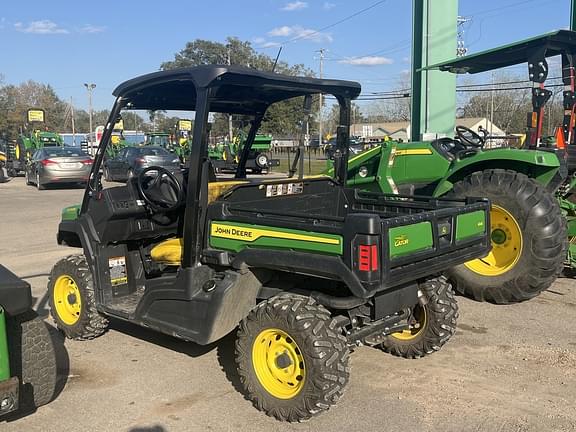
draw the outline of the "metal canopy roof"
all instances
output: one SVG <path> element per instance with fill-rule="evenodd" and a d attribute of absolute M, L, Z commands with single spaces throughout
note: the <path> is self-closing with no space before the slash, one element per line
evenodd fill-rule
<path fill-rule="evenodd" d="M 298 77 L 260 71 L 240 66 L 218 65 L 206 65 L 151 73 L 127 81 L 119 85 L 113 92 L 114 96 L 125 98 L 133 109 L 196 110 L 196 93 L 202 89 L 211 89 L 211 100 L 210 111 L 243 114 L 262 112 L 271 104 L 279 101 L 309 94 L 325 93 L 352 99 L 356 98 L 362 89 L 359 83 L 350 81 Z"/>
<path fill-rule="evenodd" d="M 565 52 L 576 53 L 576 32 L 567 30 L 560 30 L 520 41 L 474 54 L 461 57 L 426 67 L 425 70 L 435 70 L 448 71 L 454 73 L 468 73 L 473 74 L 506 67 L 518 64 L 526 63 L 539 49 L 545 50 L 543 56 L 548 57 L 559 55 Z"/>

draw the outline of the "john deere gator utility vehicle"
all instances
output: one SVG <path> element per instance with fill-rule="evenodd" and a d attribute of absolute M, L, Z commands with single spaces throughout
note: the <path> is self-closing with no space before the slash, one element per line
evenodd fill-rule
<path fill-rule="evenodd" d="M 52 314 L 59 328 L 71 339 L 91 339 L 104 333 L 111 316 L 201 344 L 213 343 L 237 328 L 235 353 L 239 376 L 247 395 L 259 409 L 281 420 L 299 421 L 324 411 L 338 401 L 349 379 L 349 353 L 355 345 L 368 344 L 404 357 L 420 357 L 438 350 L 455 332 L 457 307 L 450 284 L 438 274 L 445 269 L 488 253 L 489 202 L 484 199 L 442 199 L 391 196 L 345 188 L 351 101 L 360 93 L 360 85 L 354 82 L 278 75 L 235 66 L 211 65 L 157 72 L 127 81 L 114 90 L 116 98 L 108 124 L 113 124 L 123 109 L 195 111 L 193 142 L 186 170 L 175 174 L 159 167 L 150 167 L 124 185 L 104 189 L 98 175 L 110 136 L 110 127 L 106 129 L 81 206 L 64 209 L 57 241 L 83 250 L 60 261 L 52 269 L 48 285 Z M 276 179 L 248 178 L 246 164 L 254 139 L 270 104 L 299 97 L 308 113 L 314 93 L 332 94 L 340 105 L 339 156 L 334 177 L 303 178 L 301 168 L 297 176 Z M 209 112 L 249 115 L 253 120 L 233 179 L 217 179 L 208 152 Z"/>
<path fill-rule="evenodd" d="M 562 30 L 480 53 L 463 57 L 430 67 L 455 73 L 477 73 L 527 62 L 528 76 L 533 85 L 532 96 L 533 111 L 528 115 L 527 138 L 523 149 L 509 148 L 485 149 L 485 135 L 461 126 L 456 127 L 456 138 L 440 138 L 430 142 L 415 142 L 401 143 L 390 141 L 352 158 L 349 163 L 348 185 L 366 190 L 406 194 L 413 193 L 436 197 L 486 196 L 492 201 L 491 228 L 492 251 L 485 257 L 467 262 L 448 271 L 448 275 L 458 291 L 476 299 L 500 303 L 518 302 L 532 298 L 550 286 L 561 272 L 565 262 L 567 245 L 566 220 L 558 204 L 559 199 L 565 215 L 571 215 L 570 234 L 572 240 L 571 259 L 574 264 L 575 243 L 574 200 L 570 202 L 570 196 L 574 197 L 574 180 L 569 181 L 568 168 L 573 174 L 576 169 L 576 150 L 574 129 L 576 32 Z M 544 106 L 552 93 L 544 87 L 549 71 L 547 58 L 561 55 L 565 115 L 558 142 L 542 138 Z M 567 166 L 567 153 L 572 154 L 571 167 Z"/>
<path fill-rule="evenodd" d="M 39 109 L 31 109 L 27 111 L 27 121 L 26 126 L 30 129 L 30 133 L 22 133 L 14 144 L 9 144 L 9 150 L 6 165 L 9 176 L 16 176 L 20 173 L 25 171 L 26 165 L 33 154 L 37 150 L 45 147 L 64 146 L 63 138 L 59 134 L 45 130 L 41 130 L 44 123 L 45 114 L 43 110 Z"/>
<path fill-rule="evenodd" d="M 47 403 L 52 399 L 55 391 L 57 373 L 55 352 L 51 337 L 45 324 L 32 309 L 32 299 L 30 285 L 0 265 L 0 418 L 4 415 L 18 409 L 28 411 Z"/>

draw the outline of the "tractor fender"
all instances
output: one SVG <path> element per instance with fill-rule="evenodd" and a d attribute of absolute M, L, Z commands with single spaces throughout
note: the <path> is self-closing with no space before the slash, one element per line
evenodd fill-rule
<path fill-rule="evenodd" d="M 525 174 L 544 186 L 547 186 L 552 180 L 560 168 L 560 162 L 555 153 L 544 151 L 509 149 L 495 149 L 487 151 L 480 152 L 473 156 L 463 159 L 455 160 L 447 173 L 439 182 L 433 194 L 436 197 L 442 196 L 452 190 L 454 184 L 473 173 L 490 169 L 502 169 L 511 170 Z"/>

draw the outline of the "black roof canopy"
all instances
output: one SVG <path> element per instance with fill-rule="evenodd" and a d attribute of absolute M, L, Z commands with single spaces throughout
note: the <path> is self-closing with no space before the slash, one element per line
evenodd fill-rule
<path fill-rule="evenodd" d="M 133 109 L 162 110 L 196 110 L 196 93 L 201 89 L 212 88 L 210 111 L 243 114 L 262 112 L 271 104 L 279 101 L 309 94 L 324 93 L 352 99 L 356 98 L 361 90 L 360 83 L 349 81 L 290 76 L 256 70 L 240 66 L 218 65 L 205 65 L 150 73 L 127 81 L 119 85 L 113 92 L 114 96 L 125 98 Z"/>
<path fill-rule="evenodd" d="M 424 69 L 447 71 L 455 73 L 468 73 L 473 74 L 506 67 L 527 62 L 539 49 L 543 51 L 543 57 L 550 57 L 559 55 L 565 52 L 572 53 L 576 53 L 576 32 L 567 30 L 559 30 L 554 32 L 523 40 L 499 47 L 473 54 L 457 58 L 430 66 Z"/>

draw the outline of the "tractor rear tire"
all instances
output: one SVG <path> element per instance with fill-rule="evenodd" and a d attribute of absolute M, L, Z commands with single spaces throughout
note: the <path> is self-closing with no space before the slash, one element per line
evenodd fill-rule
<path fill-rule="evenodd" d="M 535 297 L 550 287 L 562 271 L 566 257 L 568 245 L 566 221 L 554 196 L 532 178 L 512 170 L 491 169 L 472 174 L 455 184 L 451 195 L 462 198 L 472 196 L 489 198 L 492 203 L 492 220 L 491 235 L 493 250 L 487 257 L 452 268 L 446 274 L 454 284 L 457 291 L 478 301 L 486 301 L 498 304 L 506 304 L 525 301 Z M 504 257 L 508 256 L 507 261 L 493 261 L 500 251 L 506 251 Z M 520 239 L 514 240 L 514 231 L 519 231 Z M 508 254 L 510 247 L 514 247 L 512 254 Z"/>
<path fill-rule="evenodd" d="M 38 407 L 47 404 L 53 397 L 56 389 L 57 375 L 56 357 L 53 342 L 47 327 L 33 310 L 21 315 L 7 318 L 7 327 L 11 373 L 20 378 L 19 406 L 25 411 L 33 410 Z"/>
<path fill-rule="evenodd" d="M 93 277 L 84 255 L 72 255 L 62 259 L 55 264 L 50 274 L 48 282 L 48 289 L 50 302 L 51 314 L 57 326 L 68 338 L 78 340 L 87 340 L 95 338 L 104 333 L 108 327 L 108 319 L 97 311 L 94 298 Z"/>
<path fill-rule="evenodd" d="M 439 277 L 420 284 L 420 289 L 424 293 L 425 303 L 414 306 L 410 329 L 399 332 L 386 336 L 379 348 L 396 356 L 412 359 L 420 358 L 440 350 L 443 345 L 455 334 L 458 315 L 458 307 L 451 285 L 445 277 Z"/>
<path fill-rule="evenodd" d="M 258 409 L 279 420 L 293 422 L 305 420 L 328 409 L 339 400 L 349 379 L 349 368 L 348 364 L 350 352 L 342 330 L 326 309 L 311 298 L 299 295 L 280 295 L 259 303 L 240 324 L 237 334 L 235 353 L 239 376 L 247 396 Z"/>

